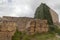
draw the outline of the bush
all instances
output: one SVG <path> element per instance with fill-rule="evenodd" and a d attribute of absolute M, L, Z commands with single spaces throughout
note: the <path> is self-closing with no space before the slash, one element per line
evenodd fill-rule
<path fill-rule="evenodd" d="M 57 34 L 60 35 L 60 29 L 58 29 Z"/>
<path fill-rule="evenodd" d="M 17 30 L 16 31 L 14 35 L 13 37 L 12 35 L 12 40 L 20 40 L 22 35 L 22 33 Z"/>
<path fill-rule="evenodd" d="M 28 35 L 24 33 L 22 33 L 17 30 L 16 31 L 13 37 L 12 36 L 12 40 L 45 40 L 53 38 L 55 35 L 56 34 L 45 33 L 47 34 L 41 34 L 37 33 L 33 35 Z"/>
<path fill-rule="evenodd" d="M 54 25 L 49 25 L 49 32 L 53 32 L 57 33 L 58 29 L 58 26 Z"/>

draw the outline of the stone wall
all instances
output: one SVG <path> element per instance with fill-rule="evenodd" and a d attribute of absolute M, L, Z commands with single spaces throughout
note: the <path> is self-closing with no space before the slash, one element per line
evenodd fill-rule
<path fill-rule="evenodd" d="M 52 18 L 54 24 L 55 24 L 59 23 L 59 19 L 58 15 L 54 10 L 50 9 L 49 8 Z"/>
<path fill-rule="evenodd" d="M 43 33 L 44 31 L 44 33 L 48 32 L 48 27 L 47 20 L 46 20 L 34 19 L 35 20 L 31 20 L 30 23 L 29 21 L 26 27 L 26 32 L 29 34 L 33 34 L 38 32 L 39 33 Z"/>
<path fill-rule="evenodd" d="M 47 21 L 45 20 L 36 19 L 32 18 L 24 17 L 11 17 L 5 16 L 2 18 L 5 18 L 11 21 L 15 21 L 17 25 L 18 30 L 21 31 L 25 31 L 26 29 L 26 25 L 29 24 L 29 22 L 33 20 L 34 21 L 35 19 L 36 23 L 36 29 L 37 27 L 36 31 L 42 23 L 43 26 L 41 27 L 47 26 Z M 35 23 L 33 21 L 34 25 L 35 27 Z M 29 26 L 30 25 L 28 25 L 28 26 Z M 28 27 L 28 29 L 29 29 L 29 28 Z M 43 29 L 44 29 L 44 28 L 43 27 Z M 40 29 L 40 31 L 41 31 L 41 30 Z"/>
<path fill-rule="evenodd" d="M 15 21 L 17 24 L 17 29 L 20 31 L 24 31 L 27 23 L 28 21 L 33 20 L 33 18 L 23 17 L 14 17 L 4 16 L 3 19 L 5 18 L 11 21 Z"/>
<path fill-rule="evenodd" d="M 0 40 L 11 40 L 11 38 L 14 34 L 16 30 L 16 23 L 12 21 L 6 20 L 2 20 L 0 24 Z"/>
<path fill-rule="evenodd" d="M 31 33 L 34 34 L 36 32 L 42 33 L 43 32 L 48 32 L 48 29 L 47 20 L 43 20 L 31 18 L 25 17 L 9 17 L 5 16 L 1 19 L 3 20 L 0 20 L 0 40 L 11 40 L 11 38 L 14 34 L 16 30 L 17 27 L 18 30 L 23 32 L 24 31 L 28 31 L 26 32 Z M 30 30 L 30 31 L 29 32 L 29 30 Z"/>

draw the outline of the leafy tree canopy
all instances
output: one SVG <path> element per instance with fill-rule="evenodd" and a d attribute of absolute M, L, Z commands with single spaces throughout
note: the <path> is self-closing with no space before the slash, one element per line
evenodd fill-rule
<path fill-rule="evenodd" d="M 42 3 L 41 4 L 36 10 L 34 18 L 41 19 L 46 19 L 48 22 L 48 24 L 53 25 L 53 23 L 50 11 L 48 10 L 50 9 L 46 4 Z"/>

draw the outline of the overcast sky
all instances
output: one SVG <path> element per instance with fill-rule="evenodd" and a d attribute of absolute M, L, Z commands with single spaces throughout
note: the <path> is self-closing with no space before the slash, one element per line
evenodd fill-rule
<path fill-rule="evenodd" d="M 58 13 L 60 19 L 60 0 L 0 0 L 0 16 L 11 16 L 24 17 L 34 17 L 34 14 L 37 7 L 42 3 L 46 3 L 47 5 Z"/>

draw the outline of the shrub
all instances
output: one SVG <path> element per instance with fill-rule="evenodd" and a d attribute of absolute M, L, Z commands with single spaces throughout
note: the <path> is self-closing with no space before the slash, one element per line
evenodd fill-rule
<path fill-rule="evenodd" d="M 16 31 L 14 35 L 13 37 L 12 35 L 12 40 L 20 40 L 22 35 L 21 36 L 22 33 L 17 30 Z"/>
<path fill-rule="evenodd" d="M 60 29 L 58 29 L 57 32 L 58 35 L 60 35 Z"/>
<path fill-rule="evenodd" d="M 49 31 L 50 33 L 53 32 L 57 33 L 58 29 L 58 26 L 54 25 L 49 25 Z"/>

